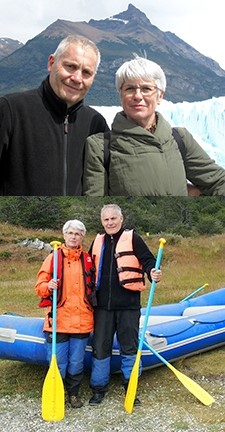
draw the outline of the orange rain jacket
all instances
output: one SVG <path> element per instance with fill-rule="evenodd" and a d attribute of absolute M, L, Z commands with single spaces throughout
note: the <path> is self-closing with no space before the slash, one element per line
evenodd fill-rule
<path fill-rule="evenodd" d="M 81 259 L 75 260 L 69 256 L 69 250 L 64 244 L 61 248 L 64 256 L 63 261 L 63 275 L 62 298 L 57 308 L 57 316 L 56 329 L 57 333 L 78 334 L 83 334 L 91 332 L 93 329 L 93 309 L 88 300 L 85 294 L 85 286 Z M 48 283 L 52 278 L 52 254 L 49 254 L 43 263 L 38 273 L 38 278 L 35 287 L 36 292 L 41 298 L 48 297 L 53 293 L 48 290 Z M 44 325 L 44 331 L 51 332 L 52 330 L 52 319 L 48 317 L 52 307 L 47 307 L 46 315 Z"/>

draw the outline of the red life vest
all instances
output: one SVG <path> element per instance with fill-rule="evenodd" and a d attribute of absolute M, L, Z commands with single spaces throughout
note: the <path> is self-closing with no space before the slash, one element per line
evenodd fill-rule
<path fill-rule="evenodd" d="M 95 268 L 93 264 L 92 260 L 90 256 L 87 252 L 82 252 L 80 257 L 82 265 L 83 271 L 85 289 L 85 293 L 88 300 L 92 306 L 96 306 L 95 293 Z M 57 278 L 59 282 L 57 290 L 57 304 L 59 308 L 62 297 L 63 281 L 63 253 L 60 247 L 58 250 L 58 267 Z M 50 297 L 42 298 L 39 303 L 38 306 L 42 308 L 45 307 L 52 306 L 52 295 L 48 296 Z M 53 255 L 52 258 L 50 271 L 53 277 Z"/>
<path fill-rule="evenodd" d="M 128 289 L 138 291 L 142 291 L 146 289 L 145 281 L 144 276 L 144 272 L 142 267 L 134 253 L 133 248 L 133 230 L 124 230 L 119 239 L 116 245 L 115 252 L 115 256 L 117 263 L 117 269 L 120 285 Z M 98 273 L 101 273 L 100 264 L 105 235 L 106 234 L 98 234 L 95 239 L 93 244 L 92 251 L 92 255 L 94 258 L 96 270 L 96 280 L 102 276 Z"/>

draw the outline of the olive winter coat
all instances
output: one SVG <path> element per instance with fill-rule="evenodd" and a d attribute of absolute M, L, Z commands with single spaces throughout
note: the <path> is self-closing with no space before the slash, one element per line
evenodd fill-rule
<path fill-rule="evenodd" d="M 125 117 L 124 111 L 116 115 L 113 123 L 110 141 L 109 179 L 104 165 L 103 132 L 87 137 L 85 166 L 84 173 L 84 195 L 95 196 L 102 196 L 106 195 L 119 196 L 186 196 L 187 192 L 186 178 L 200 189 L 201 193 L 205 195 L 225 195 L 225 170 L 213 161 L 185 128 L 177 128 L 185 144 L 185 166 L 177 144 L 172 135 L 172 128 L 160 113 L 156 113 L 158 117 L 157 125 L 154 135 Z"/>

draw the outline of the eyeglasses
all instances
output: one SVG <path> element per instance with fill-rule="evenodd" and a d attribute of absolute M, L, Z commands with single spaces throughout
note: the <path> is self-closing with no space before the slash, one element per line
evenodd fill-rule
<path fill-rule="evenodd" d="M 73 236 L 78 237 L 78 236 L 82 236 L 82 234 L 80 233 L 74 232 L 68 231 L 70 232 L 66 231 L 66 234 L 71 237 Z"/>
<path fill-rule="evenodd" d="M 142 95 L 145 96 L 149 96 L 153 94 L 156 90 L 160 90 L 157 86 L 145 85 L 138 86 L 130 85 L 125 86 L 120 89 L 127 95 L 134 95 L 138 89 L 139 89 Z"/>

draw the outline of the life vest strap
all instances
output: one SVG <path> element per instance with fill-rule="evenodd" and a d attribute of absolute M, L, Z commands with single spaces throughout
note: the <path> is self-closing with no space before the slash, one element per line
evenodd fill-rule
<path fill-rule="evenodd" d="M 140 273 L 144 275 L 144 271 L 141 269 L 140 269 L 133 267 L 125 266 L 127 267 L 121 267 L 117 268 L 117 272 L 119 273 L 121 272 L 128 271 Z"/>
<path fill-rule="evenodd" d="M 114 255 L 116 259 L 123 256 L 130 256 L 132 255 L 133 257 L 134 253 L 133 251 L 120 251 L 122 252 L 118 252 L 114 254 Z"/>
<path fill-rule="evenodd" d="M 142 283 L 144 282 L 143 278 L 130 278 L 132 279 L 128 279 L 122 280 L 120 281 L 120 285 L 124 285 L 135 282 L 142 282 Z"/>

